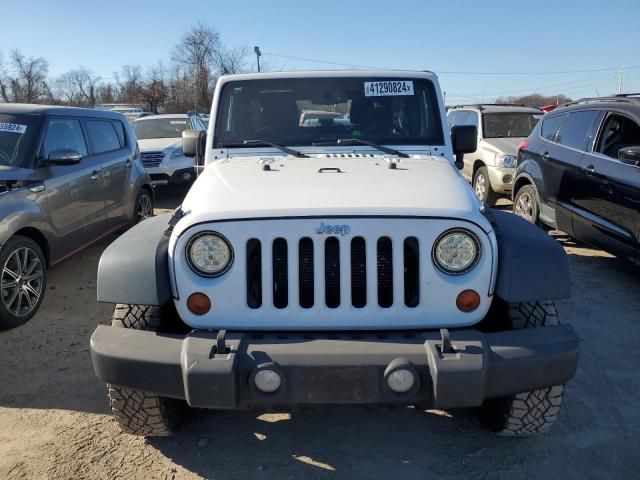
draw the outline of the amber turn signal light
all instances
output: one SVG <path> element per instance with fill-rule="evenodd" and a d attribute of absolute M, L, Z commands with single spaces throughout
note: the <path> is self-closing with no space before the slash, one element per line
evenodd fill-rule
<path fill-rule="evenodd" d="M 203 315 L 209 312 L 211 308 L 211 301 L 208 296 L 201 292 L 197 292 L 192 294 L 188 297 L 187 304 L 188 309 L 193 313 L 197 315 Z"/>
<path fill-rule="evenodd" d="M 457 308 L 461 311 L 466 313 L 474 311 L 478 307 L 480 303 L 480 296 L 476 291 L 468 289 L 461 292 L 457 297 L 456 302 Z"/>

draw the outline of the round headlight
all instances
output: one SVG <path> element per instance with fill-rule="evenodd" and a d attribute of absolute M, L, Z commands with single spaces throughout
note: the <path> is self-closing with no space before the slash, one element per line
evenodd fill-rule
<path fill-rule="evenodd" d="M 188 264 L 194 272 L 202 276 L 213 277 L 218 276 L 226 272 L 231 265 L 233 260 L 233 251 L 231 245 L 225 237 L 215 232 L 200 232 L 192 237 L 189 241 L 186 248 L 186 256 Z"/>
<path fill-rule="evenodd" d="M 432 253 L 434 264 L 444 273 L 455 275 L 466 273 L 475 267 L 479 260 L 481 251 L 480 244 L 476 236 L 467 230 L 459 229 L 453 229 L 445 232 L 439 236 L 434 245 Z"/>

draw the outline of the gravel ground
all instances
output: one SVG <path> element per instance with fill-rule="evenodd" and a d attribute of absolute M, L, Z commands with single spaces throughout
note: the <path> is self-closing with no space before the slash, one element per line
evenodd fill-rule
<path fill-rule="evenodd" d="M 447 479 L 558 478 L 569 479 L 636 478 L 640 469 L 640 349 L 640 271 L 602 252 L 576 244 L 562 234 L 555 235 L 570 255 L 573 297 L 557 304 L 562 321 L 574 324 L 581 338 L 581 359 L 577 376 L 569 383 L 561 416 L 551 434 L 529 439 L 504 439 L 482 430 L 468 411 L 418 411 L 408 409 L 329 408 L 300 410 L 293 413 L 267 412 L 232 413 L 194 412 L 181 432 L 174 437 L 146 440 L 122 434 L 109 415 L 104 387 L 93 374 L 88 348 L 89 337 L 97 324 L 109 324 L 112 307 L 95 302 L 95 273 L 100 254 L 112 238 L 100 243 L 51 270 L 47 296 L 38 315 L 25 326 L 0 333 L 0 479 L 213 479 L 360 478 Z M 171 207 L 180 202 L 177 194 L 160 193 L 160 207 Z"/>

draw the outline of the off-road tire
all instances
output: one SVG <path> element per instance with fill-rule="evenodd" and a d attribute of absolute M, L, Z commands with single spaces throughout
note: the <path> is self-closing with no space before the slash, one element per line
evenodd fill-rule
<path fill-rule="evenodd" d="M 1 298 L 0 299 L 0 330 L 14 328 L 20 326 L 28 321 L 36 314 L 40 307 L 45 296 L 47 279 L 47 262 L 42 250 L 38 244 L 30 238 L 20 235 L 16 235 L 8 240 L 2 247 L 0 251 L 0 287 L 2 287 L 2 283 L 5 278 L 4 271 L 5 264 L 8 260 L 17 250 L 27 248 L 36 255 L 40 263 L 40 269 L 42 274 L 38 299 L 32 306 L 30 311 L 24 314 L 14 314 L 5 304 L 4 300 L 6 291 L 3 287 L 0 291 Z M 19 303 L 23 300 L 18 299 Z"/>
<path fill-rule="evenodd" d="M 179 421 L 180 401 L 163 397 L 122 386 L 107 384 L 109 401 L 113 415 L 122 430 L 128 434 L 143 436 L 168 436 L 178 427 Z M 161 309 L 158 307 L 118 304 L 113 311 L 112 327 L 157 331 L 160 325 L 160 317 Z"/>
<path fill-rule="evenodd" d="M 557 418 L 563 398 L 563 385 L 556 385 L 507 397 L 487 400 L 480 408 L 480 420 L 491 429 L 500 435 L 507 436 L 527 436 L 539 434 L 548 431 Z M 512 329 L 539 328 L 558 324 L 558 318 L 554 302 L 549 301 L 529 302 L 512 303 L 508 305 L 508 321 Z"/>
<path fill-rule="evenodd" d="M 474 191 L 480 200 L 488 206 L 491 207 L 495 206 L 500 196 L 497 192 L 494 191 L 491 185 L 488 170 L 486 166 L 483 166 L 478 169 L 474 175 L 473 180 L 473 187 Z M 477 185 L 476 185 L 480 177 L 484 178 L 484 182 L 485 188 L 483 196 L 479 194 L 476 189 Z"/>
<path fill-rule="evenodd" d="M 540 215 L 540 208 L 538 195 L 536 189 L 530 184 L 525 184 L 515 193 L 513 204 L 513 213 L 535 225 L 541 226 L 539 215 Z M 530 200 L 530 209 L 525 209 L 521 202 L 526 195 Z"/>

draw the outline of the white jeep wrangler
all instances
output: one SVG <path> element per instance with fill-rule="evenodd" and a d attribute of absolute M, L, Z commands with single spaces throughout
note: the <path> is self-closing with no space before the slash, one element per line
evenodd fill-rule
<path fill-rule="evenodd" d="M 436 76 L 428 72 L 390 71 L 254 73 L 221 77 L 217 84 L 208 132 L 187 131 L 183 135 L 183 151 L 205 167 L 175 214 L 150 218 L 116 240 L 101 256 L 98 274 L 98 300 L 116 304 L 112 326 L 98 326 L 90 341 L 96 376 L 108 383 L 112 411 L 125 432 L 141 435 L 166 435 L 173 431 L 180 405 L 218 409 L 330 404 L 381 404 L 432 408 L 477 407 L 489 427 L 508 436 L 544 432 L 558 415 L 564 384 L 576 373 L 579 340 L 571 326 L 558 324 L 553 299 L 569 296 L 568 263 L 563 249 L 543 232 L 512 214 L 484 209 L 456 167 L 461 167 L 463 155 L 476 149 L 476 126 L 453 127 L 451 137 L 446 133 L 444 105 Z M 314 111 L 319 121 L 303 121 L 302 114 Z"/>

